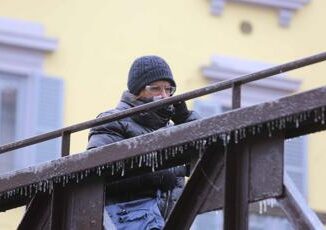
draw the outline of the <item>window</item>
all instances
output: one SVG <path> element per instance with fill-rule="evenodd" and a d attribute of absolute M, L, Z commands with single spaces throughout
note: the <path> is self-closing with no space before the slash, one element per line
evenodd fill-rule
<path fill-rule="evenodd" d="M 44 37 L 44 27 L 37 23 L 0 18 L 0 144 L 2 145 L 56 129 L 62 127 L 63 101 L 63 81 L 59 78 L 50 77 L 45 75 L 42 68 L 44 60 L 44 54 L 48 52 L 52 52 L 56 49 L 57 43 L 56 39 Z M 54 140 L 33 146 L 13 151 L 0 155 L 0 174 L 26 167 L 30 165 L 59 157 L 59 140 Z"/>

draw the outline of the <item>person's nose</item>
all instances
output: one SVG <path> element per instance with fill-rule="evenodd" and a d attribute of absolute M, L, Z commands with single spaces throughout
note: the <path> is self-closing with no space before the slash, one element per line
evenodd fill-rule
<path fill-rule="evenodd" d="M 164 87 L 161 91 L 161 94 L 160 95 L 164 98 L 170 97 L 169 96 L 169 94 L 165 91 Z"/>

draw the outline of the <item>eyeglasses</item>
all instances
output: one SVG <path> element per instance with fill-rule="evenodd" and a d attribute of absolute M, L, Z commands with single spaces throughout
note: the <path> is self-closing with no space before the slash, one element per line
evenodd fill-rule
<path fill-rule="evenodd" d="M 145 88 L 147 91 L 153 95 L 157 95 L 162 94 L 160 93 L 164 90 L 166 94 L 170 95 L 171 96 L 175 93 L 176 89 L 176 87 L 171 86 L 167 86 L 151 85 L 147 85 Z"/>

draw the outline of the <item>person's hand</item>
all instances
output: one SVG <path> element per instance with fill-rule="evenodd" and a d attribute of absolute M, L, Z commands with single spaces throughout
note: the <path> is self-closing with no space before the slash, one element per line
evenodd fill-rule
<path fill-rule="evenodd" d="M 174 114 L 171 119 L 175 124 L 177 124 L 184 123 L 188 117 L 189 117 L 191 113 L 188 109 L 186 104 L 185 101 L 181 101 L 173 105 L 175 109 Z"/>
<path fill-rule="evenodd" d="M 159 173 L 160 180 L 159 188 L 164 192 L 169 191 L 167 190 L 171 190 L 176 186 L 177 180 L 177 179 L 176 175 L 172 172 L 168 170 L 163 170 L 163 171 Z"/>

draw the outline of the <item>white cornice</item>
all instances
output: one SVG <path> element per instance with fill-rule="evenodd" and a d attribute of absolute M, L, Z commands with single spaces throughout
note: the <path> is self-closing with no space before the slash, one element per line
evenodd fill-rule
<path fill-rule="evenodd" d="M 28 68 L 11 64 L 5 63 L 1 63 L 0 61 L 0 73 L 5 73 L 12 74 L 18 76 L 28 76 L 35 72 L 36 70 L 32 68 Z"/>
<path fill-rule="evenodd" d="M 0 44 L 6 46 L 11 46 L 15 47 L 20 48 L 30 49 L 42 52 L 49 52 L 53 51 L 57 49 L 58 43 L 57 39 L 44 36 L 44 29 L 42 25 L 38 23 L 4 18 L 0 17 Z"/>
<path fill-rule="evenodd" d="M 233 2 L 246 4 L 257 5 L 273 8 L 278 10 L 279 12 L 279 24 L 284 27 L 288 27 L 290 23 L 292 18 L 295 11 L 299 10 L 306 4 L 311 0 L 211 0 L 211 13 L 215 15 L 221 15 L 224 9 L 224 6 L 226 2 Z"/>
<path fill-rule="evenodd" d="M 3 30 L 0 29 L 0 44 L 14 46 L 22 48 L 33 49 L 38 50 L 44 52 L 49 52 L 53 51 L 57 49 L 58 42 L 57 39 L 45 37 L 41 35 L 33 35 L 16 32 L 14 32 Z"/>
<path fill-rule="evenodd" d="M 216 81 L 220 81 L 232 79 L 239 76 L 252 73 L 260 70 L 268 68 L 274 66 L 272 65 L 255 61 L 241 60 L 243 59 L 221 56 L 214 56 L 210 65 L 202 67 L 202 72 L 205 77 L 212 80 Z M 271 89 L 285 91 L 291 93 L 298 91 L 301 81 L 294 79 L 288 78 L 286 74 L 279 74 L 274 76 L 257 81 L 252 82 L 247 84 L 250 86 Z"/>

